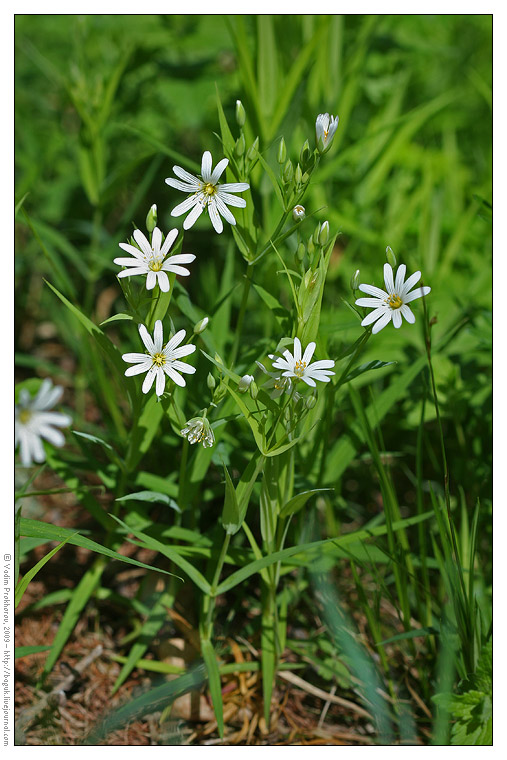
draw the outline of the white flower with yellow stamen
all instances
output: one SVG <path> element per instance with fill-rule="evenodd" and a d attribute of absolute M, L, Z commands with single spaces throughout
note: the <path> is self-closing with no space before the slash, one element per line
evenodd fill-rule
<path fill-rule="evenodd" d="M 282 376 L 303 381 L 310 386 L 315 387 L 316 383 L 315 380 L 325 382 L 330 382 L 330 376 L 335 374 L 331 369 L 335 363 L 333 360 L 323 360 L 317 361 L 312 364 L 310 362 L 316 347 L 315 342 L 310 342 L 302 355 L 302 349 L 300 340 L 296 337 L 294 340 L 294 355 L 288 350 L 283 351 L 283 357 L 278 358 L 273 363 L 273 368 L 282 370 Z"/>
<path fill-rule="evenodd" d="M 53 386 L 51 379 L 44 379 L 35 397 L 33 399 L 26 388 L 20 390 L 19 401 L 15 408 L 15 448 L 19 443 L 22 466 L 29 467 L 33 462 L 42 463 L 45 459 L 45 454 L 42 439 L 46 440 L 57 447 L 62 447 L 65 441 L 62 432 L 54 427 L 64 427 L 70 425 L 72 420 L 68 415 L 59 412 L 49 411 L 61 398 L 63 393 L 63 388 L 59 386 Z"/>
<path fill-rule="evenodd" d="M 163 330 L 161 320 L 157 320 L 155 324 L 153 340 L 144 325 L 139 325 L 139 333 L 148 353 L 127 353 L 122 356 L 123 360 L 134 365 L 125 371 L 125 376 L 130 376 L 148 372 L 141 388 L 144 394 L 148 393 L 156 377 L 156 395 L 161 396 L 164 392 L 166 375 L 172 379 L 176 384 L 182 387 L 186 385 L 185 379 L 181 376 L 181 372 L 191 374 L 195 373 L 195 368 L 190 365 L 180 361 L 181 357 L 187 356 L 196 350 L 196 346 L 190 344 L 178 347 L 186 335 L 185 330 L 180 330 L 163 346 Z"/>
<path fill-rule="evenodd" d="M 190 211 L 183 223 L 184 230 L 190 229 L 206 207 L 216 233 L 220 233 L 224 230 L 221 215 L 232 225 L 236 225 L 236 220 L 227 206 L 243 208 L 247 205 L 245 199 L 236 197 L 233 193 L 238 193 L 249 189 L 249 183 L 231 183 L 219 184 L 218 181 L 229 162 L 226 158 L 222 159 L 212 171 L 212 154 L 207 150 L 202 156 L 201 178 L 195 177 L 179 166 L 173 166 L 173 171 L 180 179 L 166 178 L 165 182 L 176 189 L 191 194 L 187 199 L 178 205 L 171 211 L 171 215 L 176 217 Z"/>
<path fill-rule="evenodd" d="M 180 431 L 182 436 L 186 437 L 190 444 L 198 443 L 202 443 L 204 448 L 212 447 L 215 443 L 215 439 L 213 431 L 207 418 L 205 417 L 196 417 L 187 421 L 184 428 Z"/>
<path fill-rule="evenodd" d="M 178 235 L 178 229 L 174 228 L 169 232 L 162 246 L 162 232 L 157 226 L 153 230 L 151 244 L 142 232 L 138 228 L 134 231 L 133 236 L 139 248 L 127 243 L 118 244 L 122 249 L 131 254 L 134 258 L 114 258 L 114 263 L 129 268 L 122 270 L 117 276 L 121 278 L 136 275 L 147 275 L 146 288 L 151 291 L 158 282 L 161 291 L 168 292 L 170 287 L 167 271 L 180 275 L 190 275 L 189 269 L 179 265 L 193 262 L 196 257 L 192 254 L 182 254 L 166 257 Z"/>
<path fill-rule="evenodd" d="M 319 153 L 323 154 L 328 151 L 331 146 L 339 121 L 339 116 L 334 117 L 326 113 L 324 114 L 318 114 L 316 121 L 316 143 Z"/>
<path fill-rule="evenodd" d="M 355 305 L 374 309 L 360 322 L 363 327 L 375 322 L 371 333 L 376 334 L 381 330 L 392 320 L 394 327 L 399 328 L 402 323 L 402 316 L 411 324 L 415 322 L 415 316 L 407 304 L 414 300 L 429 294 L 431 290 L 429 286 L 420 287 L 409 292 L 421 278 L 421 272 L 417 271 L 404 281 L 407 267 L 403 264 L 398 267 L 395 282 L 393 276 L 393 269 L 387 262 L 384 266 L 384 278 L 386 291 L 372 285 L 360 284 L 358 289 L 373 297 L 365 298 L 360 298 L 355 301 Z"/>

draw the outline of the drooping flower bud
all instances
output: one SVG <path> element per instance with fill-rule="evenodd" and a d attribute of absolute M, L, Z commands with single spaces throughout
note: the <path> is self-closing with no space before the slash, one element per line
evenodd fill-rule
<path fill-rule="evenodd" d="M 157 224 L 157 208 L 156 204 L 153 204 L 150 209 L 147 215 L 146 220 L 146 228 L 149 233 L 153 232 L 153 231 Z"/>
<path fill-rule="evenodd" d="M 258 393 L 258 387 L 255 381 L 256 380 L 253 380 L 250 385 L 249 390 L 250 395 L 253 400 L 257 399 Z"/>
<path fill-rule="evenodd" d="M 245 374 L 247 375 L 242 376 L 239 382 L 238 383 L 238 391 L 241 393 L 245 393 L 249 388 L 254 379 L 255 378 L 251 375 Z"/>
<path fill-rule="evenodd" d="M 292 213 L 292 217 L 295 222 L 302 221 L 305 217 L 305 208 L 301 205 L 297 204 L 299 205 L 294 206 Z"/>
<path fill-rule="evenodd" d="M 310 410 L 314 408 L 316 404 L 317 400 L 316 396 L 312 394 L 306 398 L 306 406 L 308 410 Z"/>
<path fill-rule="evenodd" d="M 235 114 L 237 123 L 239 127 L 243 127 L 245 123 L 246 119 L 246 113 L 243 105 L 241 101 L 237 99 L 236 104 L 236 110 Z"/>

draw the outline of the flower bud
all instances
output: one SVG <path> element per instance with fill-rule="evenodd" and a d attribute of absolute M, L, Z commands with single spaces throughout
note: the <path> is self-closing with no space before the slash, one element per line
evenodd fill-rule
<path fill-rule="evenodd" d="M 217 363 L 223 365 L 223 361 L 219 354 L 217 353 L 215 353 L 214 358 Z"/>
<path fill-rule="evenodd" d="M 302 182 L 302 172 L 301 167 L 298 162 L 298 164 L 294 173 L 294 178 L 296 186 L 300 186 Z"/>
<path fill-rule="evenodd" d="M 147 215 L 146 220 L 146 228 L 149 233 L 153 232 L 153 231 L 157 224 L 157 208 L 156 204 L 153 204 L 150 209 Z"/>
<path fill-rule="evenodd" d="M 210 371 L 207 376 L 207 385 L 208 389 L 212 391 L 214 390 L 216 386 L 216 382 L 214 376 L 213 376 Z"/>
<path fill-rule="evenodd" d="M 241 393 L 245 393 L 249 388 L 251 384 L 254 379 L 252 375 L 251 375 L 245 374 L 247 375 L 242 376 L 239 382 L 238 383 L 238 391 Z"/>
<path fill-rule="evenodd" d="M 283 171 L 283 178 L 284 182 L 288 184 L 292 181 L 294 174 L 293 166 L 291 160 L 290 162 L 290 158 L 285 164 Z"/>
<path fill-rule="evenodd" d="M 304 258 L 306 251 L 306 249 L 304 243 L 300 242 L 297 249 L 296 253 L 297 261 L 302 262 Z"/>
<path fill-rule="evenodd" d="M 316 404 L 317 400 L 316 396 L 312 394 L 306 398 L 306 406 L 308 410 L 310 410 L 314 408 Z"/>
<path fill-rule="evenodd" d="M 251 397 L 254 401 L 257 398 L 258 394 L 258 387 L 254 379 L 250 384 L 249 391 Z"/>
<path fill-rule="evenodd" d="M 322 225 L 319 234 L 319 243 L 322 247 L 323 246 L 328 242 L 329 238 L 329 223 L 326 219 Z"/>
<path fill-rule="evenodd" d="M 300 162 L 302 166 L 306 165 L 310 156 L 310 148 L 308 140 L 306 140 L 301 149 L 300 156 Z"/>
<path fill-rule="evenodd" d="M 245 136 L 242 132 L 237 140 L 235 146 L 235 152 L 238 157 L 240 157 L 244 154 L 246 146 Z"/>
<path fill-rule="evenodd" d="M 318 223 L 313 234 L 312 238 L 314 245 L 319 245 L 319 237 L 321 228 L 321 224 L 319 223 Z"/>
<path fill-rule="evenodd" d="M 193 330 L 194 334 L 199 334 L 203 332 L 206 328 L 209 322 L 209 318 L 208 317 L 204 317 L 204 318 L 197 322 L 194 326 Z"/>
<path fill-rule="evenodd" d="M 302 221 L 305 217 L 305 208 L 301 205 L 295 205 L 292 212 L 292 217 L 295 222 Z"/>
<path fill-rule="evenodd" d="M 386 258 L 387 262 L 392 266 L 390 267 L 396 267 L 397 262 L 396 257 L 393 251 L 390 246 L 386 246 Z"/>
<path fill-rule="evenodd" d="M 277 160 L 280 165 L 284 164 L 286 160 L 286 154 L 287 154 L 285 142 L 283 137 L 282 137 L 279 144 L 278 152 L 277 156 Z"/>
<path fill-rule="evenodd" d="M 259 145 L 259 137 L 256 137 L 254 141 L 250 147 L 247 152 L 247 157 L 246 155 L 247 160 L 251 162 L 255 160 L 257 157 Z"/>
<path fill-rule="evenodd" d="M 241 101 L 237 99 L 236 104 L 236 110 L 235 114 L 237 123 L 239 127 L 243 127 L 245 123 L 246 119 L 246 113 L 243 105 Z"/>
<path fill-rule="evenodd" d="M 311 236 L 308 241 L 307 244 L 307 250 L 309 255 L 312 256 L 315 250 L 315 245 L 313 241 L 313 236 Z"/>
<path fill-rule="evenodd" d="M 361 270 L 357 269 L 354 274 L 351 278 L 350 283 L 351 290 L 354 291 L 358 289 L 360 277 L 360 271 Z"/>

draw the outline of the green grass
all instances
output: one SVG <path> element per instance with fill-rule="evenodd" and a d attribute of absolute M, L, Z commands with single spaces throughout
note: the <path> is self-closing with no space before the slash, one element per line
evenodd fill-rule
<path fill-rule="evenodd" d="M 118 689 L 156 639 L 166 608 L 187 597 L 186 616 L 201 633 L 203 665 L 108 717 L 92 736 L 104 734 L 208 679 L 220 735 L 226 736 L 219 679 L 229 664 L 221 638 L 240 634 L 261 651 L 265 722 L 276 673 L 288 651 L 307 668 L 306 680 L 360 702 L 375 717 L 375 743 L 490 743 L 488 674 L 491 627 L 491 42 L 491 16 L 229 16 L 36 16 L 16 16 L 16 377 L 32 389 L 46 375 L 65 386 L 64 407 L 74 419 L 65 449 L 47 449 L 48 465 L 91 518 L 87 535 L 32 521 L 21 519 L 21 536 L 68 542 L 99 553 L 69 598 L 43 673 L 49 674 L 90 600 L 109 599 L 139 633 L 116 654 L 123 666 Z M 239 224 L 216 236 L 205 213 L 185 235 L 182 250 L 197 254 L 190 273 L 155 303 L 135 278 L 119 280 L 113 259 L 155 202 L 162 232 L 183 223 L 169 212 L 184 196 L 163 183 L 175 164 L 198 173 L 203 150 L 231 158 L 226 182 L 248 179 L 247 209 L 234 211 Z M 196 344 L 193 379 L 159 403 L 124 373 L 123 352 L 141 350 L 136 322 L 164 319 L 164 331 L 192 328 L 203 316 L 211 317 L 207 330 L 190 341 Z M 297 333 L 305 344 L 315 338 L 318 358 L 336 358 L 336 377 L 288 433 L 284 410 L 264 392 L 256 360 L 267 364 L 280 339 Z M 420 269 L 432 294 L 415 303 L 416 323 L 368 337 L 361 327 L 349 281 L 358 268 L 361 282 L 381 285 L 387 244 L 411 272 Z M 140 599 L 115 601 L 106 567 L 126 538 L 155 551 L 166 584 L 160 596 L 144 607 Z M 282 135 L 294 172 L 299 161 L 311 177 L 303 200 L 307 218 L 296 228 L 290 216 L 301 190 L 281 180 L 277 155 Z M 301 148 L 307 138 L 313 152 L 316 114 L 326 111 L 341 116 L 333 146 L 316 167 Z M 215 447 L 189 446 L 178 431 L 214 398 L 209 414 L 216 440 Z M 260 389 L 257 398 L 237 392 L 237 379 L 253 373 Z M 309 240 L 321 222 L 329 220 L 330 242 L 321 248 Z M 236 99 L 244 104 L 247 121 L 241 131 L 235 119 Z M 101 481 L 105 499 L 90 489 L 89 472 Z M 484 712 L 480 728 L 471 724 L 474 704 Z M 135 500 L 139 491 L 156 492 L 158 501 Z M 422 711 L 409 690 L 415 690 L 433 717 Z M 304 265 L 297 255 L 298 243 L 306 245 Z M 323 623 L 318 635 L 311 627 L 314 615 Z M 307 631 L 303 641 L 292 635 L 297 628 Z M 29 558 L 24 577 L 36 563 Z M 227 605 L 214 605 L 221 593 Z"/>

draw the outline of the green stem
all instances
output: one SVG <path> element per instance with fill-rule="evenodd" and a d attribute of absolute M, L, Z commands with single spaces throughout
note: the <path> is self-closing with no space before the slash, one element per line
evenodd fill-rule
<path fill-rule="evenodd" d="M 218 559 L 214 575 L 211 586 L 211 593 L 204 598 L 204 602 L 203 611 L 205 615 L 204 638 L 211 639 L 212 631 L 212 621 L 216 600 L 216 591 L 227 552 L 229 546 L 231 535 L 227 533 L 224 540 L 219 558 Z"/>
<path fill-rule="evenodd" d="M 246 308 L 253 275 L 254 265 L 248 265 L 246 275 L 244 279 L 241 304 L 235 331 L 235 337 L 229 361 L 230 368 L 233 368 L 238 353 Z"/>

